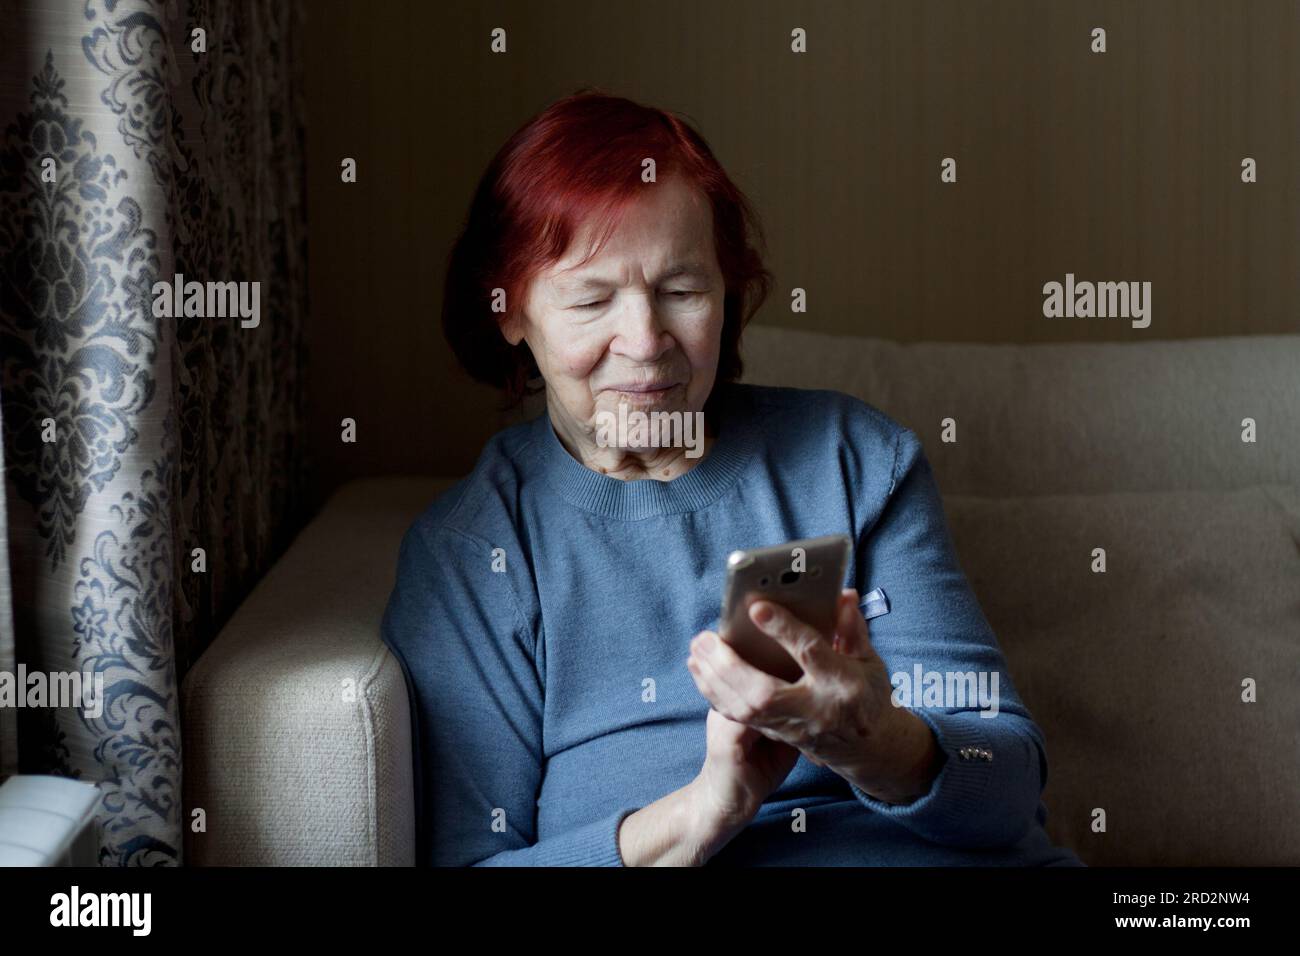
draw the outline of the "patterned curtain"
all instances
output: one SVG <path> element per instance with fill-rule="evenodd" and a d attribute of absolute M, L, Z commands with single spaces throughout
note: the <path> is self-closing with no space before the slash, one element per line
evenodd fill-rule
<path fill-rule="evenodd" d="M 103 713 L 89 717 L 85 707 L 22 707 L 0 719 L 0 772 L 55 773 L 98 785 L 102 865 L 179 865 L 183 828 L 178 684 L 187 669 L 301 525 L 307 464 L 304 451 L 305 191 L 299 42 L 303 13 L 298 0 L 0 0 L 0 385 L 7 527 L 0 523 L 0 558 L 6 545 L 13 607 L 1 607 L 0 668 L 103 676 Z M 181 274 L 184 282 L 260 284 L 259 324 L 211 314 L 156 318 L 154 284 Z"/>

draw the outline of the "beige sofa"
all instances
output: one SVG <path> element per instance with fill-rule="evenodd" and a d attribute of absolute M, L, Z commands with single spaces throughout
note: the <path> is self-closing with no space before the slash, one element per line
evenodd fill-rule
<path fill-rule="evenodd" d="M 746 336 L 747 381 L 839 390 L 857 395 L 918 432 L 935 469 L 958 554 L 1007 655 L 1013 679 L 1047 738 L 1049 831 L 1092 865 L 1300 864 L 1300 411 L 1300 335 L 1108 344 L 1031 345 L 912 344 L 755 327 Z M 430 477 L 359 480 L 342 487 L 258 587 L 187 676 L 183 688 L 185 807 L 205 809 L 206 830 L 187 834 L 186 861 L 192 864 L 411 864 L 414 825 L 408 703 L 400 669 L 377 636 L 401 534 L 449 481 Z M 1255 422 L 1257 442 L 1242 442 L 1244 418 Z M 941 441 L 944 419 L 955 421 L 956 442 Z M 1097 548 L 1105 550 L 1106 572 L 1092 571 Z"/>

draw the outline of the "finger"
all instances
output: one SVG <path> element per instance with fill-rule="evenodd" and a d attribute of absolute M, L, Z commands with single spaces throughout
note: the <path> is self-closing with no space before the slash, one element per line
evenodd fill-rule
<path fill-rule="evenodd" d="M 731 744 L 740 746 L 745 752 L 749 752 L 753 742 L 759 738 L 758 732 L 742 723 L 729 718 L 715 707 L 711 707 L 706 720 L 706 725 L 713 725 L 706 731 L 708 740 L 722 745 Z"/>
<path fill-rule="evenodd" d="M 780 605 L 766 600 L 757 600 L 749 607 L 750 618 L 759 629 L 777 641 L 807 673 L 815 677 L 826 672 L 834 666 L 834 652 L 830 645 L 831 635 L 822 635 Z"/>
<path fill-rule="evenodd" d="M 714 708 L 724 716 L 733 721 L 748 725 L 745 715 L 746 704 L 725 681 L 720 678 L 710 660 L 701 653 L 694 653 L 692 658 L 698 671 L 709 690 L 708 697 Z"/>
<path fill-rule="evenodd" d="M 722 729 L 717 732 L 724 732 L 737 740 L 747 737 L 750 729 L 745 725 L 728 717 L 715 707 L 710 707 L 706 719 L 706 725 L 715 721 L 719 723 Z"/>
<path fill-rule="evenodd" d="M 736 718 L 729 717 L 723 712 L 727 707 L 723 693 L 718 686 L 718 680 L 710 668 L 705 665 L 694 651 L 695 645 L 693 640 L 692 647 L 692 653 L 686 660 L 686 668 L 690 673 L 701 696 L 707 700 L 713 710 L 734 723 Z"/>
<path fill-rule="evenodd" d="M 738 674 L 749 676 L 755 675 L 752 683 L 745 689 L 732 684 L 735 697 L 730 699 L 740 701 L 751 710 L 738 718 L 768 739 L 800 749 L 792 731 L 806 719 L 806 713 L 814 697 L 811 685 L 792 685 L 748 664 L 726 642 L 719 639 L 714 649 L 702 651 L 710 668 L 710 677 L 714 681 L 728 681 Z M 802 750 L 816 766 L 825 766 L 822 761 Z"/>
<path fill-rule="evenodd" d="M 855 601 L 850 607 L 842 610 L 841 618 L 837 623 L 837 650 L 844 655 L 861 660 L 875 657 L 876 653 L 870 639 L 869 625 L 863 614 L 860 604 Z"/>
<path fill-rule="evenodd" d="M 724 705 L 710 677 L 711 671 L 706 669 L 697 657 L 693 655 L 687 659 L 687 666 L 700 693 L 710 704 L 712 709 L 725 717 L 723 710 Z"/>
<path fill-rule="evenodd" d="M 715 637 L 701 643 L 697 652 L 707 660 L 716 676 L 730 687 L 734 694 L 750 709 L 745 722 L 757 727 L 772 727 L 787 716 L 783 691 L 792 686 L 787 682 L 775 677 L 745 661 L 727 641 Z"/>
<path fill-rule="evenodd" d="M 832 649 L 841 653 L 845 652 L 845 640 L 840 634 L 845 631 L 846 613 L 846 608 L 856 603 L 856 589 L 846 588 L 841 591 L 837 606 L 835 630 L 832 640 Z"/>

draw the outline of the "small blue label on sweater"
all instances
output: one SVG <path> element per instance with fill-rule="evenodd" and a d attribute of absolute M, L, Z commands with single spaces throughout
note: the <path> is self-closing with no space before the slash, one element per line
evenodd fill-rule
<path fill-rule="evenodd" d="M 882 588 L 876 588 L 863 596 L 860 605 L 864 613 L 864 619 L 870 619 L 888 613 L 890 609 L 887 596 Z"/>

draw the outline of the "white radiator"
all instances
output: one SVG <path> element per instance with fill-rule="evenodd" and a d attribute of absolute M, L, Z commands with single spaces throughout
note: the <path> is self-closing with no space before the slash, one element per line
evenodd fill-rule
<path fill-rule="evenodd" d="M 100 794 L 94 785 L 59 776 L 20 775 L 9 778 L 0 788 L 0 866 L 97 866 L 98 824 L 95 813 Z"/>

